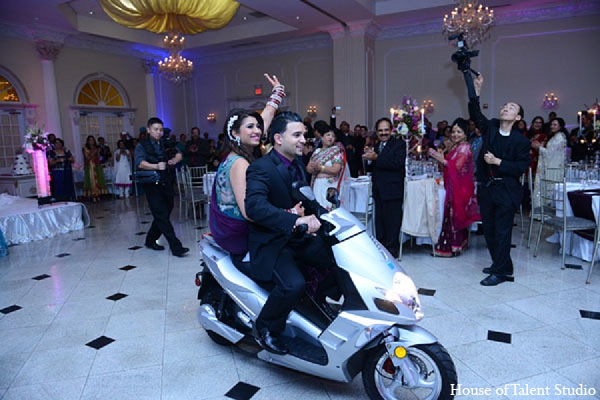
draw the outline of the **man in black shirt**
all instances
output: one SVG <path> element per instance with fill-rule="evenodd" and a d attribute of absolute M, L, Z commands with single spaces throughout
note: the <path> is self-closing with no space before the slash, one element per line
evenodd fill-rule
<path fill-rule="evenodd" d="M 484 76 L 478 75 L 474 81 L 475 96 L 469 98 L 469 114 L 484 138 L 477 162 L 477 170 L 476 174 L 478 198 L 486 243 L 493 262 L 491 267 L 482 269 L 488 276 L 480 282 L 484 286 L 494 286 L 510 279 L 509 276 L 513 275 L 513 265 L 510 255 L 513 220 L 523 196 L 523 188 L 519 180 L 520 176 L 526 172 L 530 162 L 529 151 L 531 142 L 515 127 L 515 122 L 523 118 L 524 114 L 522 106 L 514 102 L 508 102 L 501 107 L 499 118 L 488 120 L 481 112 L 479 98 Z"/>
<path fill-rule="evenodd" d="M 153 117 L 148 120 L 148 128 L 149 138 L 139 143 L 135 150 L 135 164 L 139 170 L 159 171 L 160 181 L 155 183 L 142 183 L 147 198 L 148 204 L 153 216 L 153 221 L 146 237 L 145 246 L 154 250 L 164 250 L 164 246 L 160 245 L 156 242 L 160 236 L 164 235 L 169 244 L 171 252 L 176 256 L 180 257 L 189 252 L 189 248 L 183 247 L 181 241 L 176 237 L 173 226 L 170 221 L 170 214 L 174 205 L 174 199 L 173 178 L 175 165 L 182 160 L 182 154 L 176 147 L 172 146 L 170 141 L 167 137 L 163 137 L 163 123 L 159 118 Z"/>

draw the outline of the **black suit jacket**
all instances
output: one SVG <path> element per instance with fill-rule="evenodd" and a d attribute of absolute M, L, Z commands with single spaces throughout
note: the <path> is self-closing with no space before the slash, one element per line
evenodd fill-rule
<path fill-rule="evenodd" d="M 392 136 L 379 154 L 379 146 L 374 147 L 378 156 L 377 160 L 373 161 L 367 166 L 367 170 L 372 172 L 373 186 L 373 193 L 374 197 L 379 198 L 385 201 L 390 200 L 403 200 L 404 194 L 405 165 L 406 157 L 406 143 L 402 140 Z"/>
<path fill-rule="evenodd" d="M 495 139 L 500 136 L 499 129 L 500 121 L 496 118 L 489 120 L 482 114 L 480 107 L 479 98 L 469 100 L 469 110 L 470 118 L 474 120 L 482 135 L 483 139 L 482 146 L 477 161 L 477 169 L 476 178 L 478 182 L 483 183 L 488 182 L 491 176 L 498 178 L 502 178 L 502 182 L 497 185 L 505 189 L 509 193 L 510 198 L 514 205 L 518 207 L 522 200 L 523 192 L 523 187 L 518 179 L 526 172 L 530 162 L 530 142 L 514 124 L 505 146 L 495 152 L 494 155 L 502 160 L 501 165 L 499 166 L 487 164 L 484 160 L 484 155 L 491 149 Z"/>
<path fill-rule="evenodd" d="M 288 169 L 273 149 L 269 154 L 251 163 L 247 170 L 247 180 L 245 204 L 247 216 L 254 222 L 250 224 L 249 241 L 249 249 L 252 266 L 252 277 L 257 280 L 270 281 L 280 252 L 290 239 L 298 216 L 284 210 L 293 208 L 296 203 L 292 197 L 291 186 L 294 181 Z M 306 181 L 305 165 L 296 157 L 294 163 L 301 176 L 301 180 Z"/>

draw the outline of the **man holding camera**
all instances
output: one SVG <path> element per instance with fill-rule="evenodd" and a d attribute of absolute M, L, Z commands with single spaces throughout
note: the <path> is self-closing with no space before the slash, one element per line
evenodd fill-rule
<path fill-rule="evenodd" d="M 479 282 L 484 286 L 494 286 L 513 278 L 513 265 L 510 255 L 513 220 L 523 196 L 523 188 L 519 180 L 520 176 L 526 172 L 530 161 L 529 152 L 530 142 L 513 124 L 524 117 L 523 107 L 513 101 L 503 105 L 500 110 L 500 117 L 489 120 L 482 114 L 479 101 L 479 97 L 484 79 L 479 73 L 474 80 L 474 93 L 469 87 L 469 114 L 484 138 L 477 162 L 477 170 L 476 174 L 478 199 L 482 218 L 485 239 L 493 262 L 491 266 L 482 270 L 489 276 Z M 464 71 L 468 87 L 470 78 L 470 71 Z"/>
<path fill-rule="evenodd" d="M 135 164 L 138 170 L 157 171 L 160 179 L 156 182 L 142 183 L 147 199 L 148 204 L 153 216 L 153 221 L 146 237 L 145 246 L 154 250 L 164 250 L 164 246 L 160 245 L 156 242 L 160 236 L 164 235 L 169 244 L 173 256 L 181 257 L 188 252 L 189 248 L 183 247 L 181 241 L 176 237 L 173 226 L 170 220 L 170 214 L 174 205 L 174 199 L 173 178 L 175 165 L 181 161 L 183 155 L 163 134 L 163 123 L 159 118 L 153 117 L 148 120 L 147 126 L 149 138 L 140 142 L 135 149 Z"/>

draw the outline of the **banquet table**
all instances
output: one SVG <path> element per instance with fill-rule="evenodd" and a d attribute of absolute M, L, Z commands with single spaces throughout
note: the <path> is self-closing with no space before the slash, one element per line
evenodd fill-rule
<path fill-rule="evenodd" d="M 368 200 L 368 189 L 370 181 L 370 176 L 361 176 L 357 178 L 350 178 L 349 192 L 341 194 L 344 207 L 351 212 L 365 212 Z"/>
<path fill-rule="evenodd" d="M 572 240 L 572 251 L 570 255 L 588 262 L 592 261 L 594 243 L 593 242 L 571 232 L 567 232 L 567 248 L 570 248 Z M 567 182 L 567 192 L 582 190 L 587 190 L 600 189 L 600 182 Z M 592 209 L 595 217 L 598 219 L 600 212 L 600 195 L 593 195 L 592 200 Z M 565 204 L 566 212 L 566 216 L 573 216 L 574 214 L 570 202 L 566 200 Z M 556 198 L 562 197 L 562 184 L 556 184 L 555 191 Z M 562 241 L 562 234 L 556 233 L 547 240 L 556 242 L 556 240 Z M 557 210 L 557 216 L 562 216 L 561 212 Z M 600 260 L 600 253 L 596 258 L 597 261 Z"/>
<path fill-rule="evenodd" d="M 442 183 L 437 183 L 435 179 L 431 178 L 425 178 L 423 179 L 414 179 L 406 181 L 406 192 L 403 209 L 402 232 L 407 235 L 412 236 L 417 238 L 417 244 L 436 244 L 440 234 L 442 226 L 444 204 L 446 193 Z"/>
<path fill-rule="evenodd" d="M 216 172 L 208 172 L 210 173 L 206 173 L 202 176 L 203 188 L 203 193 L 208 196 L 210 197 L 212 193 L 212 189 L 216 176 Z"/>

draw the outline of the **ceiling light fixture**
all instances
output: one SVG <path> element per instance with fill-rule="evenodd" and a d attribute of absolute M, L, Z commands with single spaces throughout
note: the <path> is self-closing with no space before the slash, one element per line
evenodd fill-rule
<path fill-rule="evenodd" d="M 473 46 L 483 41 L 494 22 L 494 11 L 478 3 L 478 0 L 455 0 L 458 5 L 449 15 L 445 15 L 443 21 L 443 32 L 446 37 L 463 33 L 465 41 L 468 46 Z"/>
<path fill-rule="evenodd" d="M 181 35 L 177 33 L 170 33 L 164 37 L 163 43 L 170 53 L 169 56 L 158 62 L 158 69 L 160 74 L 167 79 L 178 85 L 188 79 L 191 75 L 193 71 L 193 63 L 182 56 L 181 53 L 185 46 L 185 38 Z"/>

